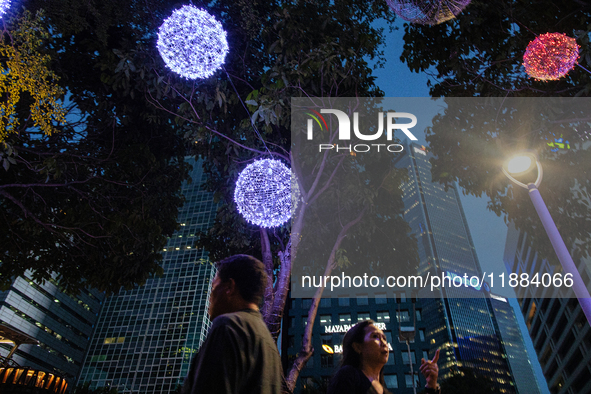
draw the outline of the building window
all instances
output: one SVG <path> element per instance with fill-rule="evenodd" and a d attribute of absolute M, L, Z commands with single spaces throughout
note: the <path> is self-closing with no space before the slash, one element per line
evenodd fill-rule
<path fill-rule="evenodd" d="M 107 338 L 104 340 L 104 344 L 111 344 L 120 343 L 124 343 L 125 339 L 125 337 L 110 337 L 112 338 Z M 59 337 L 58 339 L 60 339 Z"/>
<path fill-rule="evenodd" d="M 302 298 L 302 308 L 305 309 L 309 309 L 311 307 L 312 303 L 312 299 L 308 298 L 304 298 L 303 300 Z"/>
<path fill-rule="evenodd" d="M 306 328 L 305 327 L 307 326 L 307 322 L 308 316 L 302 316 L 302 327 Z"/>
<path fill-rule="evenodd" d="M 386 304 L 387 302 L 387 298 L 385 293 L 381 293 L 383 294 L 376 294 L 376 299 L 375 297 L 376 304 Z"/>
<path fill-rule="evenodd" d="M 376 320 L 377 322 L 388 323 L 390 322 L 390 316 L 388 311 L 378 311 L 377 313 Z"/>
<path fill-rule="evenodd" d="M 410 373 L 406 373 L 405 376 L 405 386 L 408 388 L 412 388 L 413 386 L 413 381 L 412 377 Z"/>
<path fill-rule="evenodd" d="M 406 302 L 406 297 L 405 293 L 401 293 L 400 298 L 400 302 L 403 303 L 401 302 Z"/>
<path fill-rule="evenodd" d="M 421 310 L 417 310 L 415 311 L 416 321 L 421 321 L 422 319 L 422 317 Z"/>
<path fill-rule="evenodd" d="M 325 345 L 332 346 L 332 334 L 325 334 L 321 335 L 322 344 Z"/>
<path fill-rule="evenodd" d="M 321 315 L 320 318 L 320 326 L 328 326 L 332 325 L 332 320 L 331 315 Z"/>
<path fill-rule="evenodd" d="M 332 299 L 330 298 L 321 298 L 320 303 L 320 307 L 331 307 L 332 305 Z"/>
<path fill-rule="evenodd" d="M 397 322 L 400 323 L 410 322 L 409 310 L 404 310 L 396 313 L 397 318 Z"/>
<path fill-rule="evenodd" d="M 387 387 L 389 389 L 394 389 L 398 388 L 398 382 L 397 375 L 395 374 L 388 374 L 383 376 Z"/>
<path fill-rule="evenodd" d="M 408 351 L 401 351 L 402 355 L 403 363 L 407 365 L 409 364 L 409 358 Z M 413 364 L 416 364 L 416 358 L 414 350 L 411 350 L 411 359 Z"/>
<path fill-rule="evenodd" d="M 423 350 L 423 359 L 428 360 L 426 361 L 430 360 L 428 355 L 428 351 L 427 350 Z"/>
<path fill-rule="evenodd" d="M 340 297 L 339 296 L 338 301 L 339 306 L 350 306 L 350 299 L 345 297 Z"/>
<path fill-rule="evenodd" d="M 339 324 L 342 325 L 350 325 L 351 323 L 351 314 L 349 313 L 347 314 L 339 314 Z"/>
<path fill-rule="evenodd" d="M 366 296 L 361 296 L 357 297 L 357 305 L 361 305 L 363 306 L 368 305 L 368 297 Z"/>
<path fill-rule="evenodd" d="M 358 312 L 358 318 L 357 320 L 358 322 L 363 321 L 370 319 L 370 313 L 368 312 Z"/>
<path fill-rule="evenodd" d="M 330 355 L 325 354 L 321 355 L 321 366 L 322 368 L 326 368 L 333 367 L 333 355 Z"/>

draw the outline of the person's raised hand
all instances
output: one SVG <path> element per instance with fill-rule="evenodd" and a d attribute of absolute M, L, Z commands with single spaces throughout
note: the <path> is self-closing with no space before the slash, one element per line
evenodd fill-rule
<path fill-rule="evenodd" d="M 437 363 L 439 356 L 439 348 L 435 354 L 432 360 L 426 360 L 422 357 L 421 362 L 420 371 L 425 377 L 427 383 L 426 386 L 427 387 L 434 389 L 437 387 L 437 382 L 439 370 Z"/>

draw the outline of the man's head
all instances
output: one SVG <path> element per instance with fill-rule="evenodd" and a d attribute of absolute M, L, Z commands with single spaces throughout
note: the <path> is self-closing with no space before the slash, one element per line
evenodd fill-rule
<path fill-rule="evenodd" d="M 267 283 L 267 277 L 264 264 L 254 257 L 247 255 L 234 255 L 223 260 L 217 263 L 218 272 L 213 282 L 210 300 L 209 315 L 212 320 L 219 315 L 257 306 L 261 303 Z"/>

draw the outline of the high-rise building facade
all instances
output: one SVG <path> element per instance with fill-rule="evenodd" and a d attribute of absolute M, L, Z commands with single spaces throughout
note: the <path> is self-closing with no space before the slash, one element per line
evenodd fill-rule
<path fill-rule="evenodd" d="M 210 324 L 208 316 L 209 292 L 215 271 L 208 261 L 206 251 L 193 248 L 197 231 L 207 229 L 213 222 L 216 211 L 212 193 L 203 191 L 201 187 L 204 177 L 200 161 L 191 161 L 193 168 L 191 175 L 192 182 L 184 184 L 182 191 L 186 199 L 178 218 L 181 228 L 170 239 L 163 251 L 163 276 L 149 279 L 144 286 L 129 290 L 123 290 L 107 299 L 98 321 L 94 335 L 79 378 L 79 382 L 90 382 L 90 388 L 108 386 L 119 388 L 119 393 L 173 393 L 188 371 L 191 359 L 205 338 Z"/>
<path fill-rule="evenodd" d="M 314 354 L 301 373 L 300 389 L 329 380 L 338 367 L 343 337 L 347 329 L 358 321 L 370 318 L 378 323 L 386 333 L 392 352 L 384 371 L 388 388 L 400 393 L 412 393 L 413 382 L 406 343 L 399 340 L 399 328 L 415 326 L 415 339 L 409 344 L 414 373 L 418 372 L 421 358 L 432 358 L 436 349 L 440 349 L 440 380 L 450 377 L 456 368 L 465 367 L 489 378 L 492 384 L 504 393 L 537 394 L 539 390 L 525 351 L 516 359 L 519 352 L 525 349 L 515 315 L 508 310 L 501 297 L 490 298 L 485 286 L 446 289 L 437 297 L 411 297 L 407 291 L 395 292 L 395 298 L 378 297 L 374 299 L 361 296 L 354 298 L 321 299 L 312 335 Z M 432 275 L 457 276 L 482 274 L 457 191 L 453 186 L 447 190 L 441 185 L 431 181 L 430 153 L 423 147 L 414 144 L 405 146 L 405 152 L 394 164 L 399 168 L 406 168 L 409 172 L 409 181 L 403 185 L 404 215 L 418 241 L 419 259 L 419 272 L 424 275 L 429 271 Z M 300 348 L 311 299 L 293 299 L 287 312 L 284 328 L 283 357 L 288 369 Z M 420 389 L 425 385 L 423 376 L 414 377 L 416 387 Z M 515 379 L 516 373 L 523 374 L 524 379 Z"/>
<path fill-rule="evenodd" d="M 576 298 L 567 298 L 562 289 L 550 287 L 542 289 L 531 286 L 516 288 L 517 298 L 549 389 L 552 394 L 572 394 L 591 393 L 591 329 Z M 537 273 L 540 277 L 547 273 L 552 275 L 563 271 L 556 257 L 550 260 L 540 258 L 537 252 L 531 248 L 527 233 L 518 230 L 510 223 L 506 242 L 504 260 L 507 270 L 514 273 L 528 273 L 531 277 Z M 576 263 L 584 282 L 591 288 L 591 259 L 583 258 Z"/>
<path fill-rule="evenodd" d="M 93 330 L 105 296 L 96 290 L 83 290 L 75 296 L 66 294 L 56 279 L 57 274 L 50 280 L 40 283 L 33 280 L 31 273 L 27 271 L 25 275 L 17 277 L 7 291 L 0 292 L 0 324 L 11 330 L 16 330 L 39 341 L 38 345 L 24 344 L 17 347 L 11 359 L 19 365 L 64 376 L 70 385 L 74 384 L 76 378 L 82 366 Z M 7 357 L 13 348 L 12 344 L 0 343 L 0 356 Z"/>
<path fill-rule="evenodd" d="M 536 378 L 534 374 L 532 365 L 524 342 L 523 335 L 516 318 L 514 309 L 507 298 L 499 296 L 494 294 L 490 294 L 490 304 L 493 311 L 500 335 L 502 340 L 501 343 L 507 358 L 515 384 L 519 393 L 539 393 L 540 389 Z"/>
<path fill-rule="evenodd" d="M 421 300 L 427 327 L 427 337 L 432 345 L 432 349 L 441 348 L 440 369 L 442 378 L 450 376 L 452 369 L 465 367 L 485 376 L 502 392 L 509 393 L 519 392 L 506 352 L 492 305 L 483 286 L 444 286 L 440 293 Z M 432 182 L 431 175 L 430 153 L 423 147 L 415 144 L 408 144 L 405 148 L 405 154 L 397 160 L 396 167 L 409 169 L 409 181 L 403 186 L 405 209 L 404 216 L 418 240 L 419 252 L 419 273 L 453 277 L 473 276 L 483 277 L 456 186 L 451 186 L 446 190 L 442 184 Z M 527 386 L 526 393 L 533 393 L 532 388 Z"/>
<path fill-rule="evenodd" d="M 403 292 L 398 292 L 395 299 L 383 297 L 370 298 L 366 296 L 354 298 L 322 298 L 320 302 L 312 333 L 312 347 L 316 350 L 301 372 L 299 383 L 296 388 L 296 392 L 310 387 L 326 385 L 341 363 L 343 337 L 347 330 L 359 321 L 371 319 L 385 332 L 390 348 L 390 355 L 384 370 L 386 386 L 400 394 L 413 394 L 413 380 L 409 363 L 413 363 L 414 383 L 418 393 L 426 385 L 425 379 L 419 372 L 421 358 L 433 358 L 426 336 L 426 326 L 420 306 Z M 312 299 L 291 299 L 285 317 L 282 337 L 282 357 L 284 364 L 289 369 L 301 347 L 303 336 Z M 399 340 L 399 327 L 415 327 L 414 340 L 410 341 L 410 357 L 406 342 Z"/>

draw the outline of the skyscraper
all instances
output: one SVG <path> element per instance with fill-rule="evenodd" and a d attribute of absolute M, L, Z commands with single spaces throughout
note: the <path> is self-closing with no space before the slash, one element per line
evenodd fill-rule
<path fill-rule="evenodd" d="M 535 394 L 539 392 L 514 314 L 503 298 L 496 296 L 490 298 L 485 286 L 462 287 L 445 289 L 439 297 L 420 297 L 414 300 L 407 291 L 394 290 L 396 298 L 377 297 L 373 300 L 367 297 L 328 299 L 321 299 L 312 335 L 314 354 L 301 373 L 300 387 L 308 387 L 317 378 L 328 380 L 337 368 L 344 334 L 350 326 L 361 320 L 370 318 L 377 322 L 386 333 L 392 352 L 384 371 L 388 387 L 402 393 L 412 393 L 412 377 L 410 373 L 409 360 L 417 373 L 421 358 L 431 358 L 436 349 L 440 349 L 440 380 L 450 377 L 455 367 L 466 367 L 489 378 L 492 384 L 505 393 Z M 431 182 L 430 153 L 423 147 L 412 144 L 406 146 L 404 154 L 397 158 L 395 166 L 409 170 L 409 181 L 403 185 L 404 215 L 418 241 L 420 273 L 451 277 L 482 274 L 457 191 L 453 186 L 447 190 L 440 184 Z M 283 357 L 289 369 L 300 347 L 311 299 L 293 299 L 288 310 L 284 327 Z M 406 345 L 398 339 L 399 327 L 413 326 L 415 322 L 416 334 L 410 346 L 411 354 L 409 358 Z M 418 384 L 420 390 L 425 384 L 421 375 Z"/>
<path fill-rule="evenodd" d="M 530 286 L 516 288 L 517 298 L 549 389 L 552 394 L 578 394 L 591 392 L 591 329 L 576 298 L 565 298 L 561 290 L 551 287 L 544 288 L 541 292 L 539 287 Z M 539 257 L 536 251 L 531 248 L 528 234 L 518 230 L 511 224 L 508 231 L 505 249 L 504 261 L 508 271 L 516 273 L 527 273 L 531 276 L 537 273 L 540 277 L 546 274 L 560 273 L 562 269 L 558 261 L 555 257 L 550 261 Z M 587 258 L 581 258 L 576 264 L 585 283 L 591 288 L 591 261 Z"/>
<path fill-rule="evenodd" d="M 490 294 L 490 302 L 502 341 L 501 344 L 507 357 L 511 372 L 519 393 L 539 393 L 540 389 L 532 367 L 518 322 L 513 308 L 508 299 L 494 294 Z"/>
<path fill-rule="evenodd" d="M 418 240 L 419 250 L 419 273 L 453 277 L 472 276 L 483 277 L 457 190 L 453 185 L 446 190 L 440 183 L 433 183 L 431 177 L 430 153 L 423 147 L 415 144 L 407 144 L 405 152 L 396 162 L 397 168 L 408 168 L 410 180 L 403 186 L 405 209 L 404 216 Z M 493 384 L 503 392 L 510 393 L 516 392 L 514 376 L 509 365 L 492 305 L 481 286 L 445 286 L 438 296 L 422 299 L 427 336 L 433 349 L 441 348 L 440 369 L 442 378 L 448 377 L 454 367 L 466 367 L 489 378 Z M 528 388 L 527 393 L 535 392 Z"/>
<path fill-rule="evenodd" d="M 48 372 L 54 372 L 64 376 L 70 385 L 74 383 L 76 377 L 80 371 L 93 329 L 104 298 L 103 294 L 95 290 L 83 290 L 75 296 L 64 293 L 55 276 L 51 280 L 40 283 L 33 280 L 31 273 L 27 271 L 24 276 L 17 277 L 7 291 L 0 292 L 0 324 L 19 331 L 39 341 L 39 345 L 25 344 L 18 347 L 11 358 L 22 367 L 26 366 Z M 0 343 L 0 355 L 6 358 L 13 348 L 12 344 Z"/>
<path fill-rule="evenodd" d="M 216 210 L 212 194 L 202 190 L 201 186 L 204 180 L 201 161 L 192 161 L 191 183 L 184 183 L 182 191 L 187 200 L 179 213 L 180 230 L 172 236 L 163 251 L 163 276 L 149 279 L 144 286 L 129 290 L 121 290 L 118 294 L 108 298 L 102 311 L 79 379 L 80 382 L 91 382 L 91 387 L 113 386 L 118 388 L 120 393 L 171 393 L 187 374 L 192 357 L 206 336 L 210 323 L 207 313 L 210 287 L 215 271 L 207 260 L 207 252 L 193 248 L 196 233 L 209 227 L 213 222 Z"/>

